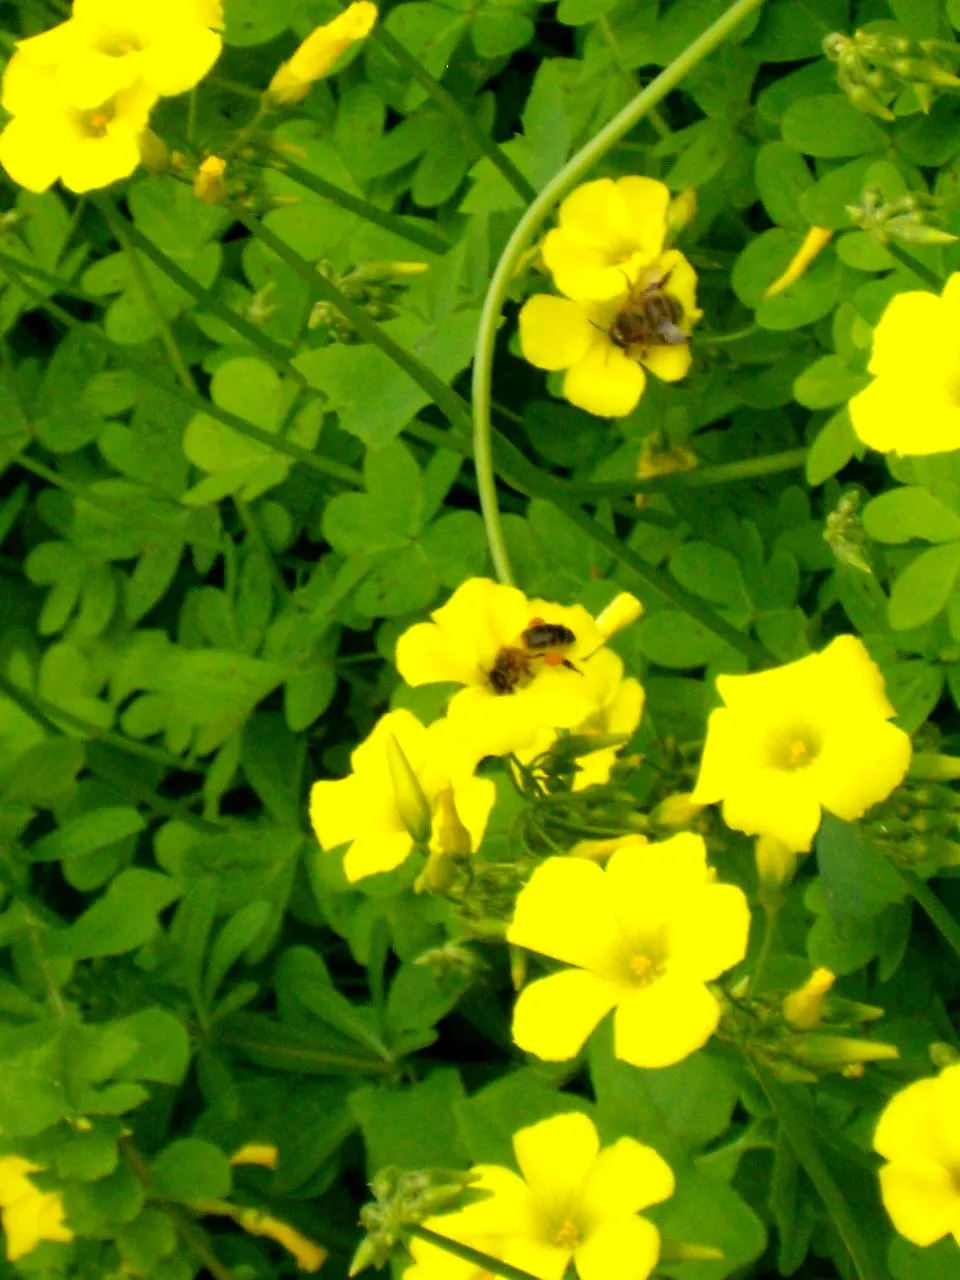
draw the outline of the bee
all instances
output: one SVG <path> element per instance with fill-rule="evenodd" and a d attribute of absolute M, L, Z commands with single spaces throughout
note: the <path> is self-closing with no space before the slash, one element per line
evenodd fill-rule
<path fill-rule="evenodd" d="M 548 666 L 563 666 L 582 675 L 578 668 L 559 651 L 575 644 L 576 636 L 569 628 L 560 624 L 551 624 L 540 618 L 533 618 L 521 635 L 522 646 L 504 646 L 498 653 L 493 666 L 487 673 L 487 681 L 496 694 L 513 693 L 524 678 L 532 676 L 531 661 L 539 658 Z"/>
<path fill-rule="evenodd" d="M 659 279 L 640 285 L 640 281 L 629 285 L 626 300 L 608 332 L 611 341 L 618 347 L 629 352 L 630 348 L 680 345 L 688 342 L 688 335 L 678 326 L 684 315 L 683 307 L 677 299 L 664 291 L 672 271 Z"/>

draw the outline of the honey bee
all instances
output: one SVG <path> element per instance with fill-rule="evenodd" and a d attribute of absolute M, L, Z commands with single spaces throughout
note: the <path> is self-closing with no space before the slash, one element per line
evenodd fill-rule
<path fill-rule="evenodd" d="M 678 326 L 684 315 L 683 307 L 677 299 L 663 291 L 672 273 L 668 273 L 659 279 L 642 284 L 638 282 L 629 285 L 626 299 L 608 332 L 612 343 L 627 352 L 630 348 L 680 345 L 688 341 L 688 335 Z"/>
<path fill-rule="evenodd" d="M 548 666 L 563 666 L 582 675 L 578 668 L 564 656 L 561 650 L 575 643 L 577 636 L 568 628 L 560 624 L 551 624 L 540 618 L 533 618 L 520 636 L 523 646 L 504 646 L 498 653 L 493 666 L 487 673 L 487 681 L 496 694 L 513 693 L 524 678 L 532 676 L 531 660 L 539 658 Z"/>

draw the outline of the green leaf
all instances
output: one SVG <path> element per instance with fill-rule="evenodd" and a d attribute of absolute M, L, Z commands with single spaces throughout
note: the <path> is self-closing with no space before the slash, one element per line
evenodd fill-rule
<path fill-rule="evenodd" d="M 369 1011 L 354 1005 L 336 988 L 321 957 L 307 947 L 297 946 L 285 951 L 278 962 L 276 976 L 277 985 L 316 1016 L 342 1034 L 372 1050 L 384 1058 L 389 1058 L 389 1054 L 374 1026 Z"/>
<path fill-rule="evenodd" d="M 104 895 L 88 909 L 68 928 L 48 936 L 46 946 L 51 954 L 76 960 L 122 954 L 141 946 L 153 937 L 159 926 L 157 915 L 181 893 L 177 882 L 165 875 L 138 867 L 123 871 L 112 881 Z"/>
<path fill-rule="evenodd" d="M 126 1263 L 137 1273 L 144 1275 L 153 1274 L 158 1262 L 173 1253 L 177 1243 L 176 1231 L 169 1215 L 156 1208 L 148 1206 L 130 1223 L 120 1229 L 116 1235 L 116 1244 Z"/>
<path fill-rule="evenodd" d="M 270 923 L 274 913 L 271 903 L 258 900 L 248 904 L 233 916 L 222 928 L 211 946 L 203 987 L 205 1003 L 210 1006 L 231 968 L 256 941 Z"/>
<path fill-rule="evenodd" d="M 960 538 L 960 516 L 924 488 L 917 486 L 904 486 L 889 491 L 874 498 L 865 506 L 862 517 L 865 530 L 873 538 L 883 543 L 902 544 L 917 538 L 933 542 L 946 542 Z"/>
<path fill-rule="evenodd" d="M 281 716 L 273 712 L 261 712 L 250 717 L 244 727 L 241 760 L 244 774 L 268 810 L 280 823 L 295 825 L 299 818 L 301 801 L 301 786 L 307 743 L 289 729 Z"/>
<path fill-rule="evenodd" d="M 776 141 L 762 146 L 757 153 L 755 165 L 755 176 L 760 197 L 772 221 L 789 230 L 806 232 L 808 224 L 801 207 L 801 196 L 815 183 L 810 169 L 798 153 L 784 143 Z"/>
<path fill-rule="evenodd" d="M 904 901 L 907 892 L 902 880 L 892 865 L 870 847 L 869 841 L 863 839 L 856 824 L 843 821 L 829 813 L 825 813 L 816 840 L 816 856 L 827 908 L 834 917 L 849 916 L 860 918 L 876 915 L 888 905 Z"/>
<path fill-rule="evenodd" d="M 125 1033 L 132 1035 L 138 1044 L 136 1050 L 117 1071 L 117 1078 L 123 1080 L 146 1080 L 172 1085 L 181 1083 L 186 1073 L 190 1058 L 190 1046 L 187 1031 L 182 1022 L 172 1014 L 159 1007 L 150 1007 L 114 1024 Z"/>
<path fill-rule="evenodd" d="M 951 1235 L 929 1246 L 921 1247 L 910 1242 L 898 1235 L 894 1235 L 891 1241 L 888 1257 L 890 1271 L 895 1280 L 953 1280 L 956 1272 L 957 1258 L 957 1246 Z M 954 6 L 957 14 L 951 17 L 954 25 L 960 27 L 960 0 Z"/>
<path fill-rule="evenodd" d="M 868 384 L 870 380 L 868 376 L 848 367 L 847 363 L 837 355 L 825 355 L 807 367 L 794 383 L 793 391 L 795 400 L 809 409 L 826 409 L 844 403 Z"/>
<path fill-rule="evenodd" d="M 454 1108 L 464 1099 L 464 1090 L 457 1071 L 446 1068 L 433 1069 L 422 1082 L 406 1087 L 363 1088 L 350 1096 L 349 1105 L 363 1133 L 366 1150 L 367 1168 L 370 1174 L 391 1165 L 409 1169 L 432 1167 L 458 1167 L 464 1163 L 464 1152 L 452 1121 Z"/>
<path fill-rule="evenodd" d="M 715 604 L 749 612 L 750 606 L 739 562 L 730 551 L 703 541 L 690 540 L 676 550 L 670 560 L 670 571 L 679 583 L 688 590 Z"/>
<path fill-rule="evenodd" d="M 196 1138 L 183 1138 L 170 1143 L 152 1162 L 151 1168 L 153 1180 L 152 1192 L 157 1198 L 186 1202 L 200 1198 L 221 1199 L 229 1195 L 232 1183 L 232 1175 L 229 1160 L 222 1150 L 212 1144 Z"/>
<path fill-rule="evenodd" d="M 895 579 L 891 593 L 888 614 L 890 626 L 895 630 L 901 631 L 920 626 L 938 614 L 945 605 L 960 571 L 960 540 L 922 551 Z"/>
<path fill-rule="evenodd" d="M 844 409 L 834 415 L 822 426 L 810 447 L 806 467 L 806 477 L 809 485 L 818 486 L 842 469 L 858 451 L 860 444 L 851 424 L 848 411 Z"/>
<path fill-rule="evenodd" d="M 836 30 L 845 30 L 848 18 L 845 0 L 769 0 L 762 8 L 756 30 L 744 46 L 764 62 L 791 61 L 818 57 L 822 53 L 823 37 Z"/>
<path fill-rule="evenodd" d="M 143 830 L 146 824 L 136 809 L 123 807 L 114 808 L 104 807 L 73 819 L 65 825 L 36 841 L 29 849 L 30 859 L 37 862 L 81 858 L 93 852 L 114 844 Z"/>
<path fill-rule="evenodd" d="M 887 145 L 887 137 L 875 121 L 852 106 L 843 94 L 829 94 L 800 99 L 790 104 L 785 111 L 781 122 L 784 141 L 796 150 L 812 156 L 831 158 L 857 156 L 882 149 Z"/>
<path fill-rule="evenodd" d="M 682 669 L 703 666 L 725 649 L 724 642 L 686 614 L 677 609 L 666 608 L 649 614 L 640 621 L 637 628 L 637 642 L 643 654 L 652 661 L 666 668 Z"/>

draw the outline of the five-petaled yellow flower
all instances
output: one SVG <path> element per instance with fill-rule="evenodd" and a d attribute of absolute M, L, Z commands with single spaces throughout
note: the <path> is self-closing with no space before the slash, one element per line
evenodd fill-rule
<path fill-rule="evenodd" d="M 429 1219 L 432 1230 L 481 1249 L 543 1280 L 560 1280 L 572 1260 L 580 1280 L 646 1280 L 659 1259 L 660 1237 L 656 1227 L 638 1212 L 671 1196 L 676 1186 L 672 1170 L 656 1151 L 627 1136 L 601 1150 L 596 1127 L 586 1115 L 577 1112 L 558 1115 L 518 1131 L 513 1138 L 514 1153 L 522 1176 L 503 1166 L 479 1165 L 472 1170 L 479 1177 L 473 1188 L 493 1193 L 458 1212 Z M 417 1265 L 405 1274 L 411 1280 L 440 1280 L 439 1259 L 416 1242 L 412 1250 Z M 480 1280 L 476 1270 L 450 1259 L 451 1268 L 442 1274 L 462 1280 Z"/>
<path fill-rule="evenodd" d="M 44 1240 L 68 1242 L 74 1238 L 74 1232 L 65 1224 L 62 1200 L 59 1192 L 50 1192 L 39 1190 L 27 1175 L 41 1171 L 41 1167 L 15 1155 L 0 1156 L 0 1210 L 8 1260 L 14 1261 L 30 1253 Z"/>
<path fill-rule="evenodd" d="M 621 680 L 609 702 L 572 730 L 572 734 L 590 739 L 613 735 L 629 738 L 639 726 L 645 699 L 644 689 L 636 678 L 628 677 Z M 573 786 L 576 791 L 608 782 L 619 752 L 624 744 L 589 750 L 577 757 Z M 555 731 L 545 729 L 532 747 L 516 753 L 521 762 L 527 764 L 548 750 L 559 738 Z"/>
<path fill-rule="evenodd" d="M 901 455 L 924 455 L 960 449 L 960 273 L 953 273 L 940 296 L 919 290 L 897 294 L 888 304 L 875 330 L 869 372 L 875 376 L 873 382 L 849 401 L 849 411 L 854 430 L 865 444 L 882 452 L 895 452 Z"/>
<path fill-rule="evenodd" d="M 71 18 L 47 32 L 20 42 L 4 73 L 2 104 L 13 117 L 0 136 L 0 162 L 17 184 L 40 193 L 59 178 L 71 191 L 84 192 L 105 186 L 132 173 L 140 160 L 150 112 L 160 95 L 180 94 L 195 85 L 207 72 L 220 53 L 221 39 L 212 28 L 223 23 L 219 0 L 76 0 Z"/>
<path fill-rule="evenodd" d="M 339 781 L 316 781 L 310 795 L 310 818 L 319 842 L 326 851 L 349 843 L 343 867 L 350 882 L 396 868 L 408 857 L 417 842 L 417 827 L 423 843 L 439 850 L 452 808 L 475 849 L 479 846 L 495 796 L 494 782 L 472 776 L 477 757 L 468 758 L 452 738 L 446 721 L 439 721 L 425 728 L 413 713 L 403 709 L 383 715 L 367 739 L 351 755 L 352 774 Z"/>
<path fill-rule="evenodd" d="M 683 832 L 657 845 L 624 844 L 603 868 L 584 858 L 552 857 L 540 865 L 518 897 L 514 918 L 507 930 L 507 941 L 575 966 L 533 982 L 522 990 L 514 1011 L 513 1036 L 519 1047 L 549 1061 L 565 1060 L 575 1056 L 601 1019 L 614 1008 L 614 1049 L 616 1056 L 636 1066 L 655 1068 L 678 1062 L 705 1044 L 718 1025 L 721 1006 L 706 984 L 744 959 L 751 920 L 746 898 L 738 886 L 716 883 L 701 836 Z"/>
<path fill-rule="evenodd" d="M 293 104 L 302 100 L 314 82 L 328 75 L 341 55 L 354 44 L 367 36 L 377 20 L 378 12 L 377 6 L 369 0 L 355 0 L 344 11 L 327 24 L 317 27 L 300 45 L 289 60 L 281 64 L 268 86 L 267 95 L 272 101 L 282 105 Z"/>
<path fill-rule="evenodd" d="M 624 667 L 619 657 L 604 645 L 606 635 L 581 605 L 565 606 L 526 597 L 520 590 L 483 579 L 469 579 L 459 586 L 447 603 L 430 614 L 433 621 L 413 625 L 399 638 L 396 654 L 398 672 L 409 685 L 449 682 L 463 686 L 451 699 L 447 714 L 451 729 L 477 758 L 490 754 L 503 754 L 533 746 L 544 729 L 575 728 L 610 704 L 620 684 Z M 525 637 L 538 624 L 565 629 L 556 633 L 561 643 L 533 648 Z"/>
<path fill-rule="evenodd" d="M 937 1077 L 918 1080 L 894 1096 L 882 1113 L 874 1137 L 874 1148 L 888 1162 L 879 1174 L 883 1201 L 897 1231 L 915 1244 L 925 1248 L 949 1233 L 960 1245 L 960 1064 L 946 1067 Z"/>
<path fill-rule="evenodd" d="M 725 705 L 711 713 L 694 800 L 705 805 L 723 800 L 723 820 L 734 830 L 777 838 L 788 851 L 808 851 L 821 820 L 821 806 L 847 822 L 859 818 L 871 806 L 886 798 L 904 777 L 912 755 L 909 735 L 889 722 L 895 713 L 887 698 L 882 675 L 859 638 L 847 634 L 836 638 L 821 652 L 770 670 L 749 675 L 717 677 L 717 688 Z"/>

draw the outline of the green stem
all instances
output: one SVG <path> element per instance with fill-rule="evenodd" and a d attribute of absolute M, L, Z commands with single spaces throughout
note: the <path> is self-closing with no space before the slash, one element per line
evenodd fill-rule
<path fill-rule="evenodd" d="M 715 346 L 740 341 L 751 336 L 758 331 L 759 326 L 753 323 L 736 330 L 715 332 L 695 331 L 691 336 L 691 341 L 694 346 Z"/>
<path fill-rule="evenodd" d="M 747 990 L 752 994 L 761 990 L 768 965 L 777 937 L 780 908 L 764 903 L 764 929 L 760 948 L 753 971 L 748 980 Z"/>
<path fill-rule="evenodd" d="M 913 898 L 934 925 L 944 940 L 951 948 L 960 957 L 960 925 L 925 881 L 911 871 L 898 868 L 901 877 Z"/>
<path fill-rule="evenodd" d="M 14 703 L 37 723 L 48 731 L 62 736 L 63 730 L 58 722 L 62 722 L 91 738 L 108 744 L 127 754 L 182 772 L 205 772 L 205 767 L 197 763 L 191 764 L 160 749 L 151 747 L 129 739 L 123 735 L 94 724 L 44 699 L 28 693 L 17 686 L 4 675 L 0 673 L 0 692 Z"/>
<path fill-rule="evenodd" d="M 940 294 L 943 288 L 943 282 L 930 268 L 919 262 L 905 251 L 896 241 L 888 240 L 883 244 L 888 253 L 902 265 L 923 281 L 933 292 Z"/>
<path fill-rule="evenodd" d="M 808 1130 L 802 1114 L 796 1107 L 789 1091 L 761 1066 L 754 1062 L 752 1068 L 789 1143 L 824 1204 L 847 1250 L 859 1280 L 881 1280 L 884 1271 L 878 1269 L 863 1235 L 854 1210 L 845 1198 Z"/>
<path fill-rule="evenodd" d="M 139 375 L 198 412 L 205 414 L 237 432 L 254 440 L 275 452 L 291 457 L 318 472 L 335 478 L 353 487 L 362 487 L 363 479 L 361 473 L 355 469 L 334 462 L 253 425 L 237 415 L 163 377 L 149 360 L 135 356 L 129 348 L 114 342 L 92 325 L 80 321 L 36 290 L 13 271 L 9 270 L 19 287 L 36 301 L 39 307 L 72 331 L 78 333 L 90 344 L 106 350 Z"/>
<path fill-rule="evenodd" d="M 63 278 L 16 256 L 0 251 L 0 267 L 9 265 L 34 277 L 43 282 L 52 286 L 59 292 L 64 293 L 95 305 L 101 306 L 105 305 L 105 298 L 90 293 L 76 285 L 69 282 Z"/>
<path fill-rule="evenodd" d="M 409 72 L 441 109 L 454 120 L 464 136 L 472 145 L 476 153 L 489 159 L 526 204 L 536 197 L 535 189 L 500 147 L 482 131 L 476 121 L 442 85 L 426 70 L 415 56 L 381 24 L 376 24 L 368 38 L 376 43 L 399 65 Z"/>
<path fill-rule="evenodd" d="M 202 1231 L 196 1228 L 184 1211 L 175 1205 L 163 1204 L 162 1209 L 172 1221 L 177 1232 L 188 1248 L 200 1262 L 214 1280 L 236 1280 L 234 1272 L 222 1263 L 213 1251 Z"/>
<path fill-rule="evenodd" d="M 93 201 L 108 222 L 122 226 L 129 240 L 179 287 L 187 293 L 205 309 L 247 340 L 276 367 L 304 387 L 309 384 L 303 374 L 290 363 L 291 352 L 281 344 L 271 339 L 244 317 L 228 307 L 195 280 L 136 227 L 134 223 L 123 218 L 108 195 L 98 194 L 93 197 Z"/>
<path fill-rule="evenodd" d="M 262 149 L 264 156 L 269 158 L 269 167 L 288 176 L 299 184 L 360 217 L 434 254 L 444 254 L 452 248 L 449 241 L 428 231 L 397 215 L 385 211 L 363 198 L 354 195 L 303 168 L 274 147 L 266 146 Z"/>
<path fill-rule="evenodd" d="M 97 202 L 111 232 L 120 245 L 128 260 L 144 298 L 153 314 L 159 330 L 159 335 L 173 370 L 186 390 L 196 393 L 197 387 L 158 299 L 152 284 L 129 234 L 119 218 L 115 216 L 113 208 L 107 201 Z"/>
<path fill-rule="evenodd" d="M 538 1280 L 532 1274 L 483 1252 L 439 1234 L 421 1225 L 415 1225 L 410 1228 L 411 1235 L 427 1242 L 458 1258 L 475 1265 L 480 1271 L 501 1277 L 505 1280 Z"/>
<path fill-rule="evenodd" d="M 253 236 L 269 248 L 308 284 L 312 292 L 333 305 L 341 312 L 363 340 L 377 347 L 427 393 L 452 424 L 462 430 L 469 425 L 469 409 L 466 402 L 411 352 L 399 344 L 354 301 L 349 298 L 309 262 L 298 254 L 272 231 L 244 210 L 234 206 L 231 211 Z"/>
<path fill-rule="evenodd" d="M 683 472 L 629 481 L 570 483 L 570 490 L 580 497 L 614 497 L 673 488 L 696 488 L 745 480 L 803 468 L 809 452 L 805 447 L 756 458 L 704 467 L 699 467 Z"/>
<path fill-rule="evenodd" d="M 287 585 L 273 553 L 259 524 L 247 501 L 238 495 L 233 495 L 233 501 L 245 531 L 253 546 L 266 563 L 275 587 L 282 599 L 288 595 Z"/>
<path fill-rule="evenodd" d="M 529 206 L 515 228 L 493 274 L 481 314 L 474 357 L 473 390 L 474 454 L 482 511 L 495 570 L 501 582 L 512 584 L 513 578 L 505 546 L 497 501 L 491 438 L 491 382 L 496 336 L 504 303 L 521 258 L 554 205 L 587 173 L 594 163 L 668 95 L 694 67 L 718 47 L 744 18 L 760 5 L 763 0 L 737 0 L 724 14 L 695 40 L 557 173 Z"/>

